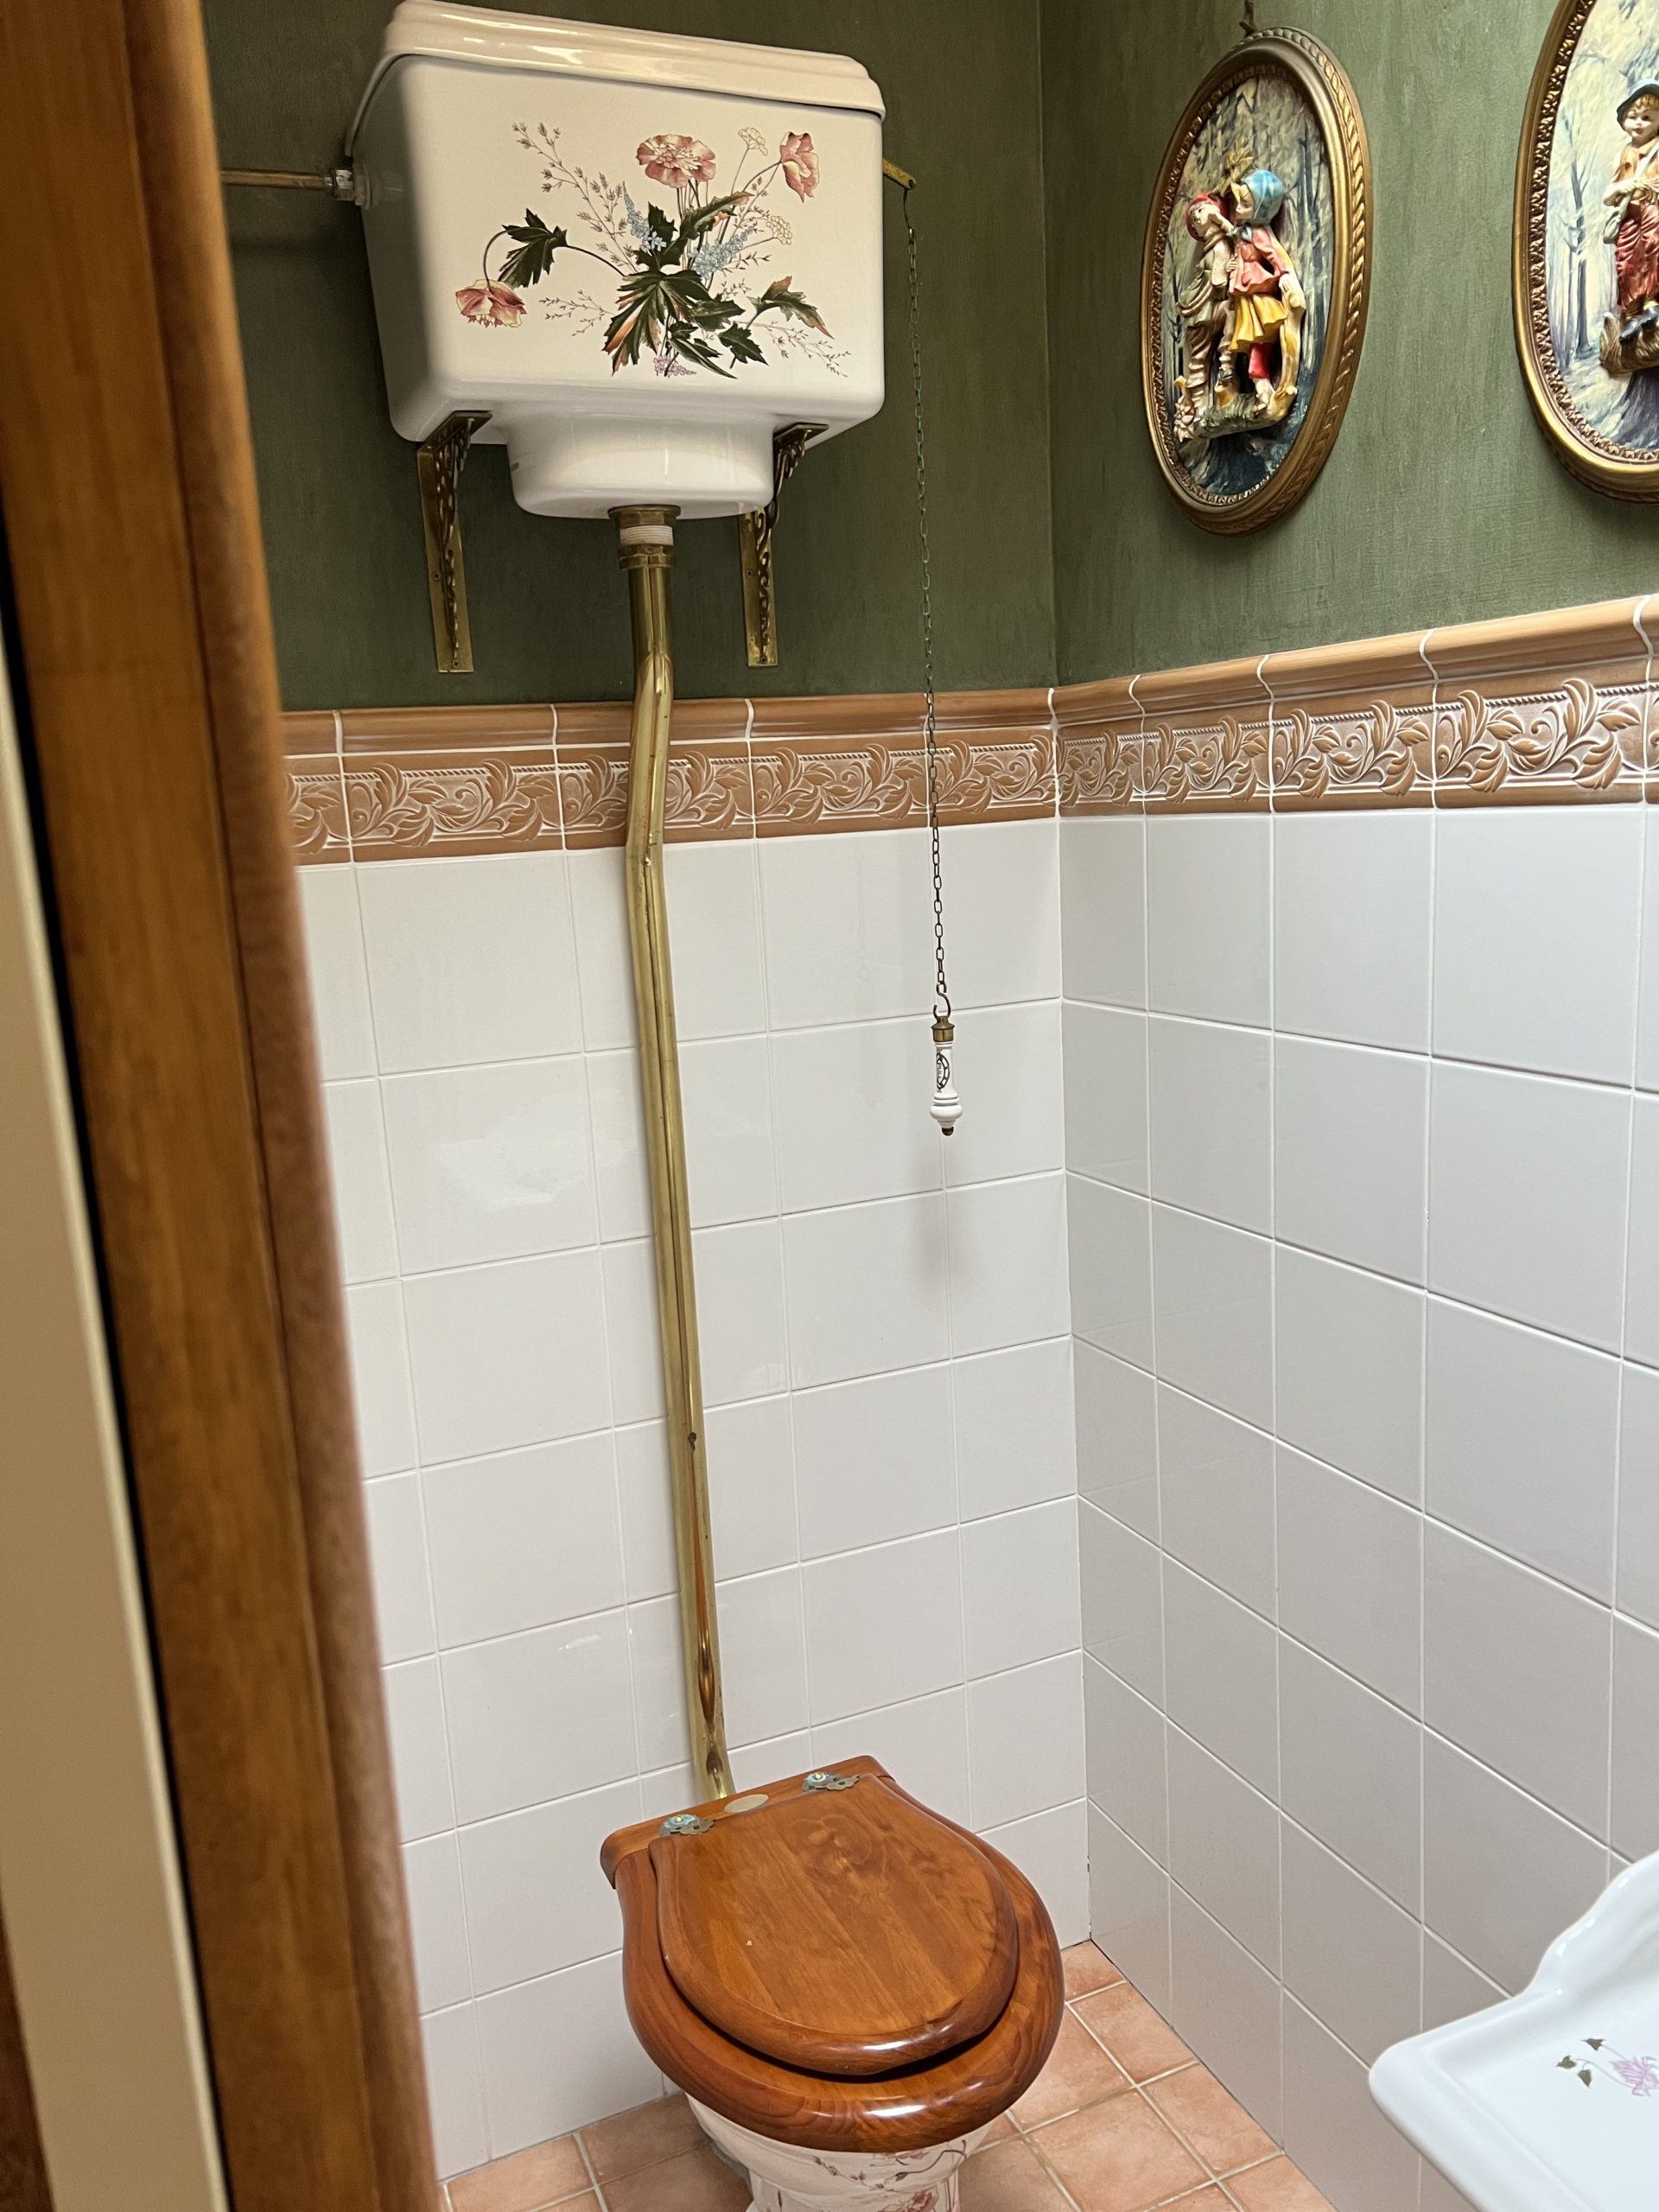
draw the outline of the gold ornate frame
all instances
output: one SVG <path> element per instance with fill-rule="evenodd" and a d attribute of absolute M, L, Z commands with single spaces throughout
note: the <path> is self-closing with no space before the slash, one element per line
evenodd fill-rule
<path fill-rule="evenodd" d="M 1148 429 L 1162 474 L 1185 512 L 1200 525 L 1219 534 L 1236 534 L 1256 529 L 1287 512 L 1306 495 L 1330 454 L 1346 410 L 1363 343 L 1370 294 L 1373 212 L 1370 157 L 1363 123 L 1352 86 L 1339 63 L 1319 41 L 1299 29 L 1285 28 L 1252 33 L 1211 71 L 1191 99 L 1164 155 L 1148 219 L 1142 265 L 1141 309 L 1142 387 Z M 1185 162 L 1200 130 L 1218 101 L 1243 80 L 1267 73 L 1287 79 L 1313 110 L 1319 126 L 1332 177 L 1336 229 L 1333 285 L 1322 356 L 1306 413 L 1287 454 L 1274 474 L 1249 493 L 1227 496 L 1207 493 L 1193 482 L 1174 447 L 1166 415 L 1161 322 L 1166 237 Z"/>
<path fill-rule="evenodd" d="M 1549 172 L 1556 122 L 1570 67 L 1595 0 L 1560 0 L 1531 81 L 1518 152 L 1512 252 L 1512 286 L 1516 345 L 1523 376 L 1535 410 L 1565 467 L 1581 481 L 1613 497 L 1638 501 L 1659 500 L 1659 449 L 1624 447 L 1595 430 L 1579 413 L 1556 363 L 1549 327 L 1546 251 Z"/>

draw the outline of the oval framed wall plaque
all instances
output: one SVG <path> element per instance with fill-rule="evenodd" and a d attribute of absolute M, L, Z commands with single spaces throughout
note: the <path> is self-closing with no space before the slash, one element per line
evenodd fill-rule
<path fill-rule="evenodd" d="M 1218 533 L 1247 532 L 1285 513 L 1306 494 L 1330 454 L 1346 409 L 1363 343 L 1370 287 L 1372 219 L 1370 164 L 1362 116 L 1345 72 L 1320 42 L 1294 29 L 1254 33 L 1216 66 L 1194 93 L 1168 145 L 1153 196 L 1143 257 L 1141 315 L 1143 394 L 1147 422 L 1160 471 L 1193 521 Z"/>
<path fill-rule="evenodd" d="M 1519 150 L 1513 241 L 1513 292 L 1517 350 L 1533 406 L 1566 467 L 1583 481 L 1605 493 L 1629 499 L 1659 500 L 1659 0 L 1560 0 L 1533 77 Z"/>

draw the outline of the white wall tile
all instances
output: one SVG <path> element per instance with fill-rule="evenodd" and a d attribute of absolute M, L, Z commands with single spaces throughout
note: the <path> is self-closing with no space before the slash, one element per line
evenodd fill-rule
<path fill-rule="evenodd" d="M 818 1764 L 813 1758 L 810 1732 L 799 1732 L 731 1749 L 732 1772 L 738 1791 L 765 1790 L 781 1779 L 798 1775 Z"/>
<path fill-rule="evenodd" d="M 1389 2121 L 1370 2094 L 1365 2066 L 1292 1999 L 1284 2004 L 1284 2113 L 1282 2139 L 1290 2158 L 1306 2177 L 1348 2212 L 1393 2212 L 1415 2202 L 1420 2160 L 1411 2143 Z"/>
<path fill-rule="evenodd" d="M 1429 1521 L 1422 1538 L 1422 1719 L 1437 1731 L 1597 1836 L 1605 1832 L 1608 1781 L 1608 1611 L 1510 1560 Z"/>
<path fill-rule="evenodd" d="M 373 1075 L 378 1065 L 358 896 L 357 869 L 347 864 L 301 866 L 297 874 L 308 979 L 321 1075 L 327 1080 Z"/>
<path fill-rule="evenodd" d="M 574 938 L 563 854 L 518 854 L 381 862 L 357 870 L 380 1069 L 385 1072 L 539 1057 L 579 1051 L 582 1043 Z"/>
<path fill-rule="evenodd" d="M 620 1949 L 622 1925 L 615 1896 L 600 1866 L 600 1847 L 610 1834 L 641 1817 L 639 1784 L 631 1780 L 588 1794 L 570 1796 L 461 1829 L 460 1839 L 461 1866 L 475 1986 L 480 1995 Z"/>
<path fill-rule="evenodd" d="M 1280 1436 L 1313 1455 L 1414 1504 L 1421 1502 L 1423 1488 L 1422 1419 L 1425 1319 L 1423 1294 L 1401 1284 L 1282 1246 L 1277 1253 L 1274 1283 L 1277 1425 Z"/>
<path fill-rule="evenodd" d="M 497 2158 L 660 2095 L 661 2078 L 635 2038 L 624 2009 L 619 1955 L 598 1959 L 481 1999 L 477 2008 L 492 2153 Z"/>
<path fill-rule="evenodd" d="M 778 1210 L 778 1188 L 772 1147 L 772 1106 L 768 1048 L 764 1037 L 724 1039 L 682 1045 L 680 1058 L 688 1182 L 693 1224 L 699 1227 L 772 1215 Z"/>
<path fill-rule="evenodd" d="M 1168 1803 L 1165 1719 L 1160 1711 L 1086 1653 L 1083 1656 L 1085 1744 L 1088 1795 L 1099 1806 L 1111 1805 L 1118 1826 L 1161 1866 L 1168 1863 Z"/>
<path fill-rule="evenodd" d="M 1192 1394 L 1262 1427 L 1273 1421 L 1272 1248 L 1268 1240 L 1160 1205 L 1153 1209 L 1153 1266 L 1159 1370 L 1163 1377 Z"/>
<path fill-rule="evenodd" d="M 1158 1434 L 1162 1540 L 1171 1555 L 1269 1618 L 1274 1607 L 1275 1577 L 1273 1443 L 1269 1437 L 1164 1385 L 1158 1390 Z"/>
<path fill-rule="evenodd" d="M 1166 1559 L 1163 1573 L 1166 1685 L 1166 1708 L 1171 1721 L 1271 1799 L 1276 1797 L 1278 1786 L 1276 1642 L 1271 1625 L 1172 1560 Z"/>
<path fill-rule="evenodd" d="M 1170 1884 L 1166 1874 L 1092 1802 L 1088 1808 L 1090 1936 L 1148 2001 L 1166 2014 L 1170 2008 Z"/>
<path fill-rule="evenodd" d="M 1402 810 L 1371 813 L 1289 815 L 1274 818 L 1274 1018 L 1280 1030 L 1414 1051 L 1426 1050 L 1428 1041 L 1432 849 L 1436 823 L 1430 811 Z"/>
<path fill-rule="evenodd" d="M 772 1038 L 771 1046 L 781 1203 L 791 1212 L 938 1189 L 943 1180 L 942 1139 L 928 1111 L 933 1077 L 933 1047 L 928 1024 L 920 1017 L 785 1032 Z"/>
<path fill-rule="evenodd" d="M 1061 989 L 1058 837 L 1054 817 L 1022 822 L 952 826 L 943 830 L 941 855 L 953 994 L 957 1006 L 966 1008 L 1058 997 Z"/>
<path fill-rule="evenodd" d="M 931 1196 L 789 1217 L 784 1224 L 785 1263 L 789 1308 L 791 1383 L 797 1389 L 935 1362 L 944 1357 L 948 1343 L 945 1293 L 946 1254 L 944 1200 Z"/>
<path fill-rule="evenodd" d="M 716 1593 L 728 1738 L 734 1744 L 748 1744 L 804 1731 L 809 1723 L 800 1569 L 791 1567 L 720 1584 Z"/>
<path fill-rule="evenodd" d="M 964 1691 L 957 1687 L 913 1700 L 895 1702 L 847 1718 L 813 1725 L 813 1758 L 818 1764 L 833 1764 L 844 1758 L 866 1753 L 877 1758 L 901 1786 L 931 1809 L 961 1823 L 969 1823 L 970 1814 Z"/>
<path fill-rule="evenodd" d="M 429 1463 L 501 1451 L 600 1427 L 610 1421 L 598 1252 L 588 1249 L 413 1278 L 404 1287 L 415 1399 L 423 1455 Z"/>
<path fill-rule="evenodd" d="M 947 1197 L 951 1351 L 959 1357 L 1052 1338 L 1069 1331 L 1071 1321 L 1066 1241 L 1065 1178 L 1057 1174 L 953 1189 Z"/>
<path fill-rule="evenodd" d="M 1427 1332 L 1427 1497 L 1434 1516 L 1596 1597 L 1610 1595 L 1612 1568 L 1615 1458 L 1619 1389 L 1618 1363 L 1580 1346 L 1462 1308 L 1430 1300 Z"/>
<path fill-rule="evenodd" d="M 753 1575 L 793 1562 L 798 1555 L 791 1402 L 780 1396 L 727 1405 L 705 1414 L 707 1464 L 715 1557 L 721 1577 Z M 664 1467 L 664 1496 L 668 1495 Z"/>
<path fill-rule="evenodd" d="M 759 846 L 770 1022 L 776 1030 L 913 1014 L 930 1001 L 931 945 L 931 886 L 925 834 L 920 830 L 764 839 Z"/>
<path fill-rule="evenodd" d="M 618 1610 L 449 1651 L 442 1661 L 457 1812 L 462 1823 L 480 1821 L 567 1793 L 591 1789 L 621 1778 L 633 1770 L 626 1619 Z"/>
<path fill-rule="evenodd" d="M 664 855 L 664 881 L 671 923 L 671 945 L 677 1029 L 683 1043 L 711 1038 L 759 1033 L 766 1027 L 758 861 L 753 840 L 713 840 L 666 844 Z"/>
<path fill-rule="evenodd" d="M 992 1829 L 1079 1800 L 1084 1790 L 1084 1727 L 1080 1654 L 1073 1649 L 1033 1666 L 969 1682 L 966 1695 L 972 1817 L 976 1829 Z"/>
<path fill-rule="evenodd" d="M 1634 1100 L 1628 1231 L 1628 1264 L 1624 1341 L 1626 1355 L 1651 1365 L 1659 1365 L 1659 1099 L 1642 1096 Z"/>
<path fill-rule="evenodd" d="M 1659 824 L 1649 810 L 1643 809 L 1644 849 L 1637 1014 L 1637 1083 L 1644 1089 L 1659 1089 Z"/>
<path fill-rule="evenodd" d="M 1427 1061 L 1419 1058 L 1287 1037 L 1274 1045 L 1274 1203 L 1276 1233 L 1288 1242 L 1416 1284 L 1423 1281 L 1426 1243 Z"/>
<path fill-rule="evenodd" d="M 967 1670 L 970 1677 L 1001 1672 L 1079 1648 L 1077 1506 L 1065 1499 L 969 1524 L 961 1529 L 962 1591 Z"/>
<path fill-rule="evenodd" d="M 1287 1988 L 1368 2065 L 1391 2043 L 1417 2032 L 1420 2017 L 1420 1923 L 1292 1822 L 1284 1826 L 1284 1976 Z"/>
<path fill-rule="evenodd" d="M 646 1778 L 671 1769 L 665 1803 L 671 1809 L 702 1796 L 689 1770 L 690 1752 L 678 1596 L 671 1594 L 627 1607 L 626 1632 L 639 1772 Z M 645 1813 L 654 1808 L 647 1801 Z"/>
<path fill-rule="evenodd" d="M 622 1425 L 664 1419 L 664 1398 L 656 1272 L 652 1243 L 647 1237 L 603 1246 L 601 1255 L 604 1324 L 613 1421 Z M 703 1325 L 700 1300 L 699 1325 Z"/>
<path fill-rule="evenodd" d="M 1160 1522 L 1156 1421 L 1156 1385 L 1150 1376 L 1096 1351 L 1078 1338 L 1074 1355 L 1078 1495 L 1151 1541 L 1158 1541 Z"/>
<path fill-rule="evenodd" d="M 421 2031 L 437 2175 L 443 2179 L 486 2162 L 490 2154 L 474 2007 L 470 2003 L 423 2018 Z"/>
<path fill-rule="evenodd" d="M 696 1230 L 693 1239 L 704 1402 L 710 1407 L 776 1394 L 788 1387 L 787 1353 L 785 1318 L 783 1245 L 778 1222 L 771 1218 Z"/>
<path fill-rule="evenodd" d="M 1151 1191 L 1155 1198 L 1244 1228 L 1267 1232 L 1272 1225 L 1272 1047 L 1267 1031 L 1154 1018 L 1150 1024 Z"/>
<path fill-rule="evenodd" d="M 1369 1487 L 1281 1446 L 1277 1455 L 1280 1623 L 1286 1632 L 1410 1712 L 1419 1708 L 1421 1626 L 1421 1518 Z"/>
<path fill-rule="evenodd" d="M 445 1646 L 472 1643 L 620 1605 L 625 1592 L 615 1458 L 611 1435 L 601 1433 L 431 1469 L 423 1477 L 439 1637 Z"/>
<path fill-rule="evenodd" d="M 429 1581 L 425 1533 L 418 1477 L 411 1472 L 367 1482 L 364 1491 L 380 1656 L 387 1663 L 430 1652 L 436 1647 L 432 1603 Z"/>
<path fill-rule="evenodd" d="M 451 1787 L 443 1704 L 437 1659 L 428 1657 L 385 1668 L 382 1678 L 401 1838 L 406 1842 L 454 1827 L 456 1819 Z"/>
<path fill-rule="evenodd" d="M 1150 1216 L 1147 1202 L 1073 1174 L 1067 1178 L 1068 1266 L 1072 1325 L 1076 1334 L 1096 1348 L 1147 1369 L 1153 1364 L 1152 1293 Z"/>
<path fill-rule="evenodd" d="M 1601 1845 L 1432 1733 L 1424 1743 L 1425 1920 L 1427 1925 L 1510 1994 L 1529 1980 L 1545 1948 L 1592 1903 L 1605 1884 L 1607 1853 Z"/>
<path fill-rule="evenodd" d="M 1426 2031 L 1485 2009 L 1503 2000 L 1503 1992 L 1433 1935 L 1425 1932 L 1423 1944 L 1422 2027 Z"/>
<path fill-rule="evenodd" d="M 399 1269 L 378 1083 L 367 1080 L 325 1084 L 323 1096 L 342 1280 L 347 1284 L 394 1276 Z"/>
<path fill-rule="evenodd" d="M 404 1295 L 397 1282 L 352 1285 L 346 1292 L 345 1308 L 353 1397 L 362 1473 L 369 1478 L 413 1467 L 417 1457 L 411 1378 L 405 1336 Z"/>
<path fill-rule="evenodd" d="M 1659 1762 L 1654 1750 L 1659 1740 L 1659 1638 L 1635 1624 L 1619 1619 L 1613 1624 L 1613 1699 L 1611 1840 L 1616 1852 L 1632 1860 L 1659 1849 Z"/>
<path fill-rule="evenodd" d="M 1065 1162 L 1071 1171 L 1127 1189 L 1145 1192 L 1148 1173 L 1147 1021 L 1143 1014 L 1081 1003 L 1067 1003 L 1064 1010 Z"/>
<path fill-rule="evenodd" d="M 1070 999 L 1144 1009 L 1146 1003 L 1146 827 L 1141 818 L 1064 818 L 1058 826 L 1061 867 L 1061 931 L 1065 995 Z"/>
<path fill-rule="evenodd" d="M 1160 1554 L 1154 1542 L 1144 1540 L 1084 1501 L 1078 1506 L 1083 1644 L 1087 1654 L 1161 1708 L 1164 1700 L 1163 1606 Z"/>
<path fill-rule="evenodd" d="M 1077 1459 L 1071 1340 L 1063 1337 L 957 1361 L 952 1365 L 959 1504 L 963 1519 L 973 1519 L 1076 1493 Z"/>
<path fill-rule="evenodd" d="M 1173 1882 L 1170 1892 L 1172 1972 L 1170 2019 L 1181 2038 L 1276 2140 L 1281 2132 L 1281 2040 L 1279 1986 L 1274 1977 Z"/>
<path fill-rule="evenodd" d="M 809 1685 L 814 1725 L 915 1697 L 960 1682 L 963 1677 L 962 1600 L 957 1534 L 953 1529 L 812 1563 L 804 1568 Z"/>
<path fill-rule="evenodd" d="M 1618 1516 L 1618 1605 L 1652 1626 L 1659 1627 L 1659 1373 L 1630 1365 L 1624 1369 L 1620 1429 Z"/>
<path fill-rule="evenodd" d="M 567 1058 L 448 1069 L 390 1078 L 382 1086 L 399 1249 L 405 1270 L 417 1273 L 586 1245 L 596 1240 L 598 1224 L 589 1145 L 588 1092 L 582 1059 Z"/>
<path fill-rule="evenodd" d="M 473 1993 L 456 1838 L 453 1834 L 439 1834 L 404 1846 L 401 1853 L 409 1910 L 417 1999 L 422 2012 L 432 2012 L 465 2002 Z"/>
<path fill-rule="evenodd" d="M 916 1367 L 795 1395 L 793 1402 L 802 1556 L 818 1557 L 944 1527 L 957 1517 L 951 1439 L 950 1375 L 948 1367 Z"/>
<path fill-rule="evenodd" d="M 1268 1021 L 1270 999 L 1270 820 L 1266 815 L 1217 815 L 1149 822 L 1147 828 L 1148 974 L 1151 1007 L 1156 1011 L 1257 1026 Z"/>
<path fill-rule="evenodd" d="M 620 848 L 609 847 L 569 853 L 566 861 L 576 953 L 582 1027 L 587 1052 L 634 1047 L 637 1039 L 624 876 L 624 854 Z"/>
<path fill-rule="evenodd" d="M 1433 1043 L 1435 1051 L 1458 1058 L 1628 1084 L 1631 1076 L 1643 809 L 1614 807 L 1470 808 L 1448 810 L 1439 822 L 1435 883 Z"/>
<path fill-rule="evenodd" d="M 1421 1834 L 1421 1727 L 1415 1720 L 1286 1637 L 1280 1643 L 1281 1803 L 1285 1812 L 1413 1914 L 1420 1910 Z"/>
<path fill-rule="evenodd" d="M 1618 1349 L 1621 1314 L 1630 1103 L 1629 1095 L 1535 1077 L 1438 1063 L 1432 1079 L 1429 1287 L 1446 1294 L 1611 1351 Z"/>
<path fill-rule="evenodd" d="M 609 1051 L 585 1055 L 600 1236 L 608 1242 L 639 1237 L 650 1233 L 650 1192 L 645 1160 L 639 1065 L 633 1051 Z"/>
<path fill-rule="evenodd" d="M 948 1182 L 956 1185 L 1059 1171 L 1065 1166 L 1061 1009 L 1058 1000 L 971 1010 L 958 1021 L 953 1063 L 954 1082 L 967 1107 L 940 1154 Z M 907 1085 L 903 1105 L 906 1117 L 919 1121 L 918 1108 L 926 1104 L 930 1080 Z"/>
<path fill-rule="evenodd" d="M 1064 1948 L 1087 1939 L 1089 1932 L 1089 1876 L 1085 1803 L 1080 1797 L 1074 1802 L 985 1832 L 985 1840 L 1014 1864 L 1037 1891 L 1049 1913 L 1059 1943 Z"/>
<path fill-rule="evenodd" d="M 1274 1974 L 1279 1973 L 1281 1941 L 1280 1819 L 1276 1808 L 1175 1726 L 1167 1734 L 1169 1809 L 1169 1870 L 1174 1882 Z"/>

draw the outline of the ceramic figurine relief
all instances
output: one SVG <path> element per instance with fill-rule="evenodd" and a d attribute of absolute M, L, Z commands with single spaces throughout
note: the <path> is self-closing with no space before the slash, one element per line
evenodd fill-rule
<path fill-rule="evenodd" d="M 1299 30 L 1255 32 L 1213 70 L 1191 100 L 1166 154 L 1149 217 L 1141 294 L 1142 376 L 1148 425 L 1165 479 L 1193 520 L 1220 532 L 1249 531 L 1284 512 L 1305 493 L 1331 450 L 1345 408 L 1363 339 L 1369 286 L 1370 219 L 1369 163 L 1363 123 L 1345 73 L 1321 45 Z"/>
<path fill-rule="evenodd" d="M 1522 369 L 1535 410 L 1567 467 L 1584 480 L 1616 496 L 1659 499 L 1659 0 L 1561 0 L 1535 73 L 1523 126 L 1517 171 L 1513 265 L 1516 338 Z"/>

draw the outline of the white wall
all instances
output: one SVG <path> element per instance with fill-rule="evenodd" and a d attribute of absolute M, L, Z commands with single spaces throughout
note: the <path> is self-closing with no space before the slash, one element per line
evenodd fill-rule
<path fill-rule="evenodd" d="M 1417 2160 L 1369 2102 L 1363 2069 L 1389 2042 L 1513 1992 L 1621 1864 L 1659 1844 L 1659 856 L 1645 807 L 1588 806 L 1066 821 L 1062 826 L 1065 1052 L 1094 1934 L 1343 2212 L 1395 2212 L 1417 2203 Z M 1425 2168 L 1424 2210 L 1457 2201 Z"/>
<path fill-rule="evenodd" d="M 316 866 L 302 874 L 333 1142 L 390 1713 L 442 2171 L 456 2171 L 659 2093 L 621 2010 L 616 1906 L 596 1863 L 607 1832 L 689 1799 L 656 1327 L 618 851 Z M 1038 1880 L 1067 1942 L 1087 1932 L 1074 1456 L 1061 1109 L 1058 828 L 1052 821 L 948 830 L 945 858 L 964 1122 L 945 1148 L 928 1117 L 931 914 L 923 834 L 884 831 L 677 846 L 669 855 L 728 1725 L 741 1783 L 871 1751 L 925 1802 L 989 1834 Z"/>

